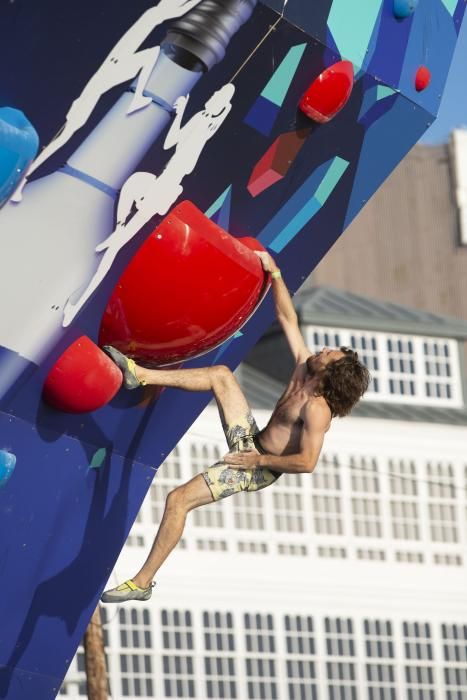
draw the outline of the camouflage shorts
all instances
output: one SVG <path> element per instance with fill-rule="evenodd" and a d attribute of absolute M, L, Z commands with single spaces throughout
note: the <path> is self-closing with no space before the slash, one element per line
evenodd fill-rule
<path fill-rule="evenodd" d="M 265 488 L 276 481 L 280 474 L 266 468 L 242 470 L 227 465 L 223 462 L 218 462 L 207 469 L 203 475 L 215 501 L 225 498 L 241 491 L 255 491 Z M 261 452 L 260 446 L 255 438 L 259 431 L 258 427 L 250 411 L 230 425 L 222 425 L 230 452 L 239 452 L 249 450 L 254 450 Z"/>

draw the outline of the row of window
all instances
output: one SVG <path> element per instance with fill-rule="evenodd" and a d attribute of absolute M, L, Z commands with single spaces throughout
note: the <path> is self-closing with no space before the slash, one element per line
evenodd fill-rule
<path fill-rule="evenodd" d="M 372 383 L 366 396 L 366 400 L 392 401 L 432 405 L 461 406 L 463 402 L 458 353 L 457 348 L 457 341 L 451 339 L 425 338 L 414 336 L 313 327 L 306 332 L 307 343 L 312 351 L 320 350 L 324 346 L 347 346 L 354 349 L 372 374 Z"/>
<path fill-rule="evenodd" d="M 452 463 L 428 462 L 422 467 L 411 460 L 390 459 L 382 463 L 371 457 L 349 457 L 346 465 L 335 455 L 324 453 L 311 479 L 308 475 L 284 475 L 271 488 L 252 494 L 244 494 L 192 511 L 189 528 L 194 527 L 196 548 L 206 551 L 232 551 L 221 535 L 222 530 L 234 530 L 236 534 L 235 548 L 241 553 L 276 553 L 281 555 L 306 556 L 317 550 L 319 556 L 327 556 L 325 547 L 315 540 L 318 535 L 355 539 L 354 558 L 386 560 L 384 547 L 358 547 L 358 538 L 390 539 L 399 545 L 391 557 L 396 561 L 405 561 L 401 543 L 423 546 L 429 542 L 433 545 L 459 545 L 459 551 L 432 552 L 426 557 L 418 550 L 407 552 L 406 561 L 423 561 L 443 565 L 462 565 L 461 551 L 467 535 L 467 466 L 464 467 L 464 482 L 460 482 L 459 471 Z M 162 466 L 138 517 L 137 524 L 158 524 L 161 520 L 168 491 L 221 458 L 222 445 L 216 441 L 200 443 L 185 438 Z M 242 531 L 287 534 L 287 542 L 265 541 L 242 536 Z M 143 545 L 143 532 L 137 525 L 129 539 L 129 545 Z M 196 527 L 217 530 L 217 537 L 196 537 Z M 351 552 L 340 553 L 334 546 L 329 548 L 329 556 L 348 556 Z"/>
<path fill-rule="evenodd" d="M 104 610 L 105 640 L 110 666 L 114 665 L 120 688 L 116 695 L 126 697 L 155 697 L 155 680 L 156 676 L 165 697 L 216 698 L 280 698 L 280 688 L 287 689 L 284 698 L 319 698 L 319 687 L 326 687 L 326 698 L 353 696 L 361 685 L 367 689 L 367 698 L 374 698 L 397 697 L 396 691 L 405 687 L 407 694 L 426 700 L 441 684 L 453 700 L 456 693 L 464 693 L 467 687 L 467 624 L 442 624 L 436 631 L 439 636 L 435 643 L 432 623 L 405 621 L 400 626 L 389 620 L 365 619 L 357 624 L 352 618 L 326 617 L 318 623 L 309 615 L 291 615 L 275 616 L 271 613 L 245 613 L 239 617 L 228 611 L 203 611 L 199 617 L 189 610 L 161 610 L 157 620 L 148 609 L 121 609 L 109 626 L 108 610 Z M 77 671 L 85 670 L 81 652 L 77 659 Z M 68 683 L 64 683 L 61 693 L 66 696 Z M 119 638 L 110 639 L 110 628 Z M 69 674 L 69 683 L 75 673 L 74 668 Z"/>

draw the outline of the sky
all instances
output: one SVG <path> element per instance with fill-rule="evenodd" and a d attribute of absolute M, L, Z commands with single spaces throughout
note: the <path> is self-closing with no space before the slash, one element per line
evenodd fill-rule
<path fill-rule="evenodd" d="M 463 126 L 467 128 L 467 82 L 466 78 L 467 68 L 467 15 L 462 25 L 459 38 L 441 104 L 437 120 L 425 133 L 421 140 L 422 143 L 435 144 L 446 142 L 452 129 Z"/>

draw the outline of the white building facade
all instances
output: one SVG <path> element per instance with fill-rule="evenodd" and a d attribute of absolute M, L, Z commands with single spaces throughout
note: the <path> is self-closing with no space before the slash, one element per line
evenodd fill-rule
<path fill-rule="evenodd" d="M 359 414 L 335 420 L 326 436 L 322 456 L 313 474 L 283 475 L 274 485 L 258 493 L 241 494 L 191 512 L 182 541 L 161 570 L 152 599 L 146 603 L 104 606 L 104 623 L 112 698 L 215 698 L 301 700 L 467 700 L 467 416 L 465 412 L 461 342 L 467 328 L 445 326 L 452 334 L 442 337 L 433 317 L 433 335 L 421 315 L 401 332 L 401 319 L 372 327 L 371 319 L 347 313 L 345 319 L 328 314 L 328 325 L 302 323 L 311 350 L 322 345 L 350 345 L 357 349 L 373 373 L 373 384 Z M 210 405 L 160 468 L 110 580 L 112 586 L 135 573 L 146 556 L 162 516 L 166 494 L 221 457 L 227 450 L 215 407 Z M 269 375 L 244 364 L 239 372 L 259 426 L 264 424 L 282 385 Z M 83 654 L 78 652 L 60 693 L 67 697 L 85 697 Z"/>

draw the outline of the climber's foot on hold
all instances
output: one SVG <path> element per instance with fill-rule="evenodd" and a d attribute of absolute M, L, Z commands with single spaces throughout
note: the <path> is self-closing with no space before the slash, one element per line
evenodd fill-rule
<path fill-rule="evenodd" d="M 115 588 L 105 591 L 101 597 L 101 601 L 105 603 L 119 603 L 131 600 L 135 600 L 146 601 L 150 599 L 152 594 L 152 590 L 156 582 L 152 582 L 148 588 L 140 588 L 130 579 Z"/>
<path fill-rule="evenodd" d="M 136 374 L 136 363 L 132 359 L 127 357 L 122 353 L 112 346 L 106 345 L 101 349 L 109 356 L 122 372 L 123 376 L 123 384 L 125 388 L 131 390 L 145 385 L 147 383 L 143 380 L 139 380 Z"/>

